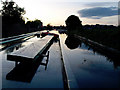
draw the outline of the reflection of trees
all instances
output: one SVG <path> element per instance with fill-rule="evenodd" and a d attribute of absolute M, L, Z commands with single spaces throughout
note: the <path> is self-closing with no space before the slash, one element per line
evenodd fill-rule
<path fill-rule="evenodd" d="M 14 45 L 4 51 L 7 53 L 10 53 L 14 51 L 15 50 L 17 50 L 22 47 L 22 43 L 21 43 L 19 44 L 18 44 L 14 46 Z"/>
<path fill-rule="evenodd" d="M 98 49 L 95 47 L 90 45 L 86 42 L 87 43 L 83 43 L 87 46 L 89 46 L 89 48 L 91 48 L 93 51 L 94 54 L 95 52 L 103 56 L 105 56 L 108 61 L 113 63 L 115 69 L 118 69 L 116 68 L 120 67 L 120 57 L 115 57 L 117 56 L 111 55 L 111 54 L 100 49 Z M 90 49 L 88 49 L 88 50 L 89 50 Z"/>
<path fill-rule="evenodd" d="M 65 41 L 66 46 L 70 49 L 74 49 L 78 47 L 80 45 L 81 47 L 81 41 L 77 38 L 76 38 L 73 36 L 68 36 Z"/>
<path fill-rule="evenodd" d="M 119 57 L 115 57 L 114 55 L 109 54 L 108 52 L 103 51 L 96 49 L 94 46 L 88 45 L 88 43 L 87 42 L 84 42 L 84 46 L 82 44 L 83 41 L 78 39 L 78 38 L 75 37 L 73 35 L 69 35 L 66 39 L 65 41 L 66 46 L 68 47 L 69 49 L 75 49 L 78 48 L 80 45 L 81 49 L 83 49 L 83 50 L 91 50 L 93 53 L 97 53 L 100 54 L 100 55 L 105 56 L 108 61 L 114 64 L 113 65 L 116 70 L 118 67 L 120 67 L 120 58 Z M 85 47 L 84 47 L 85 46 Z"/>

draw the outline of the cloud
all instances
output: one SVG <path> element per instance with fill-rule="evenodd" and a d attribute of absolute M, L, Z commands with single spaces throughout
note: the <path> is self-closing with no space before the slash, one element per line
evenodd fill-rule
<path fill-rule="evenodd" d="M 112 6 L 116 6 L 117 7 L 118 6 L 118 2 L 92 2 L 90 3 L 86 3 L 85 5 L 89 7 L 104 7 L 102 6 L 107 7 L 110 6 L 108 7 Z"/>
<path fill-rule="evenodd" d="M 100 19 L 104 17 L 115 16 L 113 15 L 118 15 L 118 12 L 117 7 L 94 7 L 96 8 L 83 9 L 78 11 L 78 14 L 82 17 L 96 19 Z"/>

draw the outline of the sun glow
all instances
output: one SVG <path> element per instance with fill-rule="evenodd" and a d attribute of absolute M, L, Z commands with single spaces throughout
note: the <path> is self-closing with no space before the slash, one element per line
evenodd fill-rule
<path fill-rule="evenodd" d="M 55 25 L 65 25 L 65 21 L 68 17 L 69 16 L 73 14 L 79 16 L 80 20 L 82 20 L 83 24 L 92 24 L 97 23 L 106 24 L 106 23 L 110 24 L 117 25 L 118 22 L 116 18 L 117 18 L 117 16 L 113 16 L 108 18 L 104 18 L 95 20 L 96 19 L 91 19 L 80 17 L 80 15 L 78 13 L 79 10 L 83 9 L 88 8 L 87 4 L 91 2 L 88 2 L 88 0 L 68 0 L 63 1 L 63 0 L 62 1 L 58 0 L 33 0 L 35 1 L 31 0 L 12 0 L 14 1 L 21 7 L 25 7 L 24 8 L 26 11 L 26 15 L 25 13 L 24 17 L 26 21 L 31 20 L 33 20 L 38 19 L 42 21 L 44 26 L 48 24 Z M 98 2 L 98 0 L 89 0 L 90 1 L 94 2 Z M 116 1 L 116 2 L 119 0 L 107 0 L 110 1 Z M 101 0 L 101 2 L 105 2 L 102 0 Z M 104 20 L 105 22 L 105 23 L 103 22 Z M 4 1 L 6 0 L 1 0 Z M 7 0 L 10 1 L 11 1 L 11 0 Z M 116 19 L 116 23 L 115 21 Z"/>

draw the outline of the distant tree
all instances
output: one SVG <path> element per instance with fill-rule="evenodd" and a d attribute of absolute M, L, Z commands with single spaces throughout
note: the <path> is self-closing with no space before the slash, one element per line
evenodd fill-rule
<path fill-rule="evenodd" d="M 22 15 L 26 14 L 25 13 L 25 12 L 24 8 L 19 7 L 15 2 L 11 1 L 9 2 L 6 0 L 4 3 L 2 0 L 3 7 L 2 5 L 2 10 L 0 10 L 1 16 L 2 14 L 3 22 L 4 23 L 8 24 L 6 23 L 10 24 L 19 23 L 24 23 L 24 20 Z"/>
<path fill-rule="evenodd" d="M 66 24 L 66 28 L 67 26 L 68 31 L 73 30 L 79 30 L 80 29 L 81 31 L 82 27 L 82 23 L 81 25 L 82 20 L 81 22 L 80 20 L 77 16 L 73 15 L 72 15 L 70 16 L 69 16 L 65 22 Z"/>
<path fill-rule="evenodd" d="M 52 30 L 53 28 L 49 23 L 47 26 L 47 30 Z"/>
<path fill-rule="evenodd" d="M 38 28 L 38 29 L 42 27 L 43 25 L 43 23 L 39 20 L 37 19 L 33 21 L 34 23 L 34 27 Z"/>
<path fill-rule="evenodd" d="M 32 28 L 41 29 L 43 25 L 43 23 L 39 20 L 37 19 L 33 21 L 28 21 L 26 24 L 26 25 L 31 27 Z"/>

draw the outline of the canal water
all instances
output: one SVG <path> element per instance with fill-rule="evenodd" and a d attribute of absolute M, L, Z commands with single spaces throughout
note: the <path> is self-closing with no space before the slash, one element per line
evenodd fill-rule
<path fill-rule="evenodd" d="M 26 47 L 32 43 L 37 42 L 37 40 L 39 40 L 42 38 L 37 38 L 36 36 L 32 38 L 22 43 L 21 43 L 14 45 L 11 46 L 0 52 L 0 67 L 1 65 L 0 69 L 3 71 L 0 71 L 0 72 L 2 75 L 1 81 L 2 87 L 0 89 L 3 88 L 3 89 L 6 88 L 64 88 L 62 73 L 61 64 L 61 58 L 59 44 L 58 42 L 54 42 L 49 49 L 48 49 L 50 53 L 49 58 L 49 60 L 47 66 L 42 65 L 40 64 L 36 64 L 37 66 L 37 68 L 32 67 L 32 68 L 28 65 L 26 65 L 30 67 L 31 68 L 27 68 L 24 64 L 20 64 L 19 67 L 22 67 L 22 70 L 18 68 L 18 72 L 17 69 L 17 68 L 15 66 L 15 62 L 7 60 L 7 54 L 15 51 L 20 49 L 24 47 Z M 13 73 L 15 73 L 18 75 L 17 73 L 21 74 L 20 75 L 17 79 L 16 77 Z M 47 57 L 43 58 L 42 63 L 45 63 L 46 59 L 46 58 Z M 11 73 L 11 77 L 7 77 L 10 75 L 7 75 Z M 28 78 L 25 78 L 27 74 Z M 15 67 L 16 68 L 16 72 L 15 69 Z M 14 72 L 11 71 L 13 71 L 14 69 Z M 20 76 L 20 80 L 19 78 Z M 16 78 L 16 80 L 14 79 Z M 33 68 L 35 69 L 32 69 Z M 27 72 L 24 72 L 25 71 Z M 13 74 L 13 77 L 12 75 Z M 11 79 L 8 79 L 9 78 Z"/>
<path fill-rule="evenodd" d="M 68 80 L 69 87 L 72 88 L 120 88 L 120 63 L 118 60 L 114 59 L 112 59 L 103 54 L 96 51 L 86 44 L 79 40 L 73 37 L 70 37 L 65 34 L 60 34 L 56 31 L 51 31 L 51 33 L 54 33 L 59 34 L 60 40 L 60 47 L 58 42 L 53 43 L 49 49 L 50 53 L 50 56 L 47 68 L 45 71 L 45 67 L 41 65 L 39 65 L 29 83 L 27 82 L 18 81 L 12 80 L 7 80 L 6 77 L 8 73 L 12 71 L 15 67 L 15 62 L 9 61 L 7 59 L 7 53 L 10 53 L 28 45 L 40 39 L 40 38 L 35 37 L 30 39 L 25 42 L 11 46 L 2 51 L 0 51 L 0 77 L 2 74 L 2 80 L 0 80 L 2 85 L 1 84 L 2 88 L 64 88 L 63 77 L 62 72 L 62 68 L 61 56 L 60 52 L 62 53 L 62 56 L 66 72 Z M 60 51 L 60 48 L 61 48 L 62 51 Z"/>
<path fill-rule="evenodd" d="M 111 59 L 110 58 L 105 56 L 91 48 L 87 45 L 81 41 L 76 38 L 72 36 L 68 36 L 65 34 L 60 34 L 60 40 L 62 52 L 64 62 L 66 70 L 66 71 L 68 78 L 68 83 L 71 89 L 72 88 L 106 88 L 120 88 L 120 61 L 115 60 Z"/>

